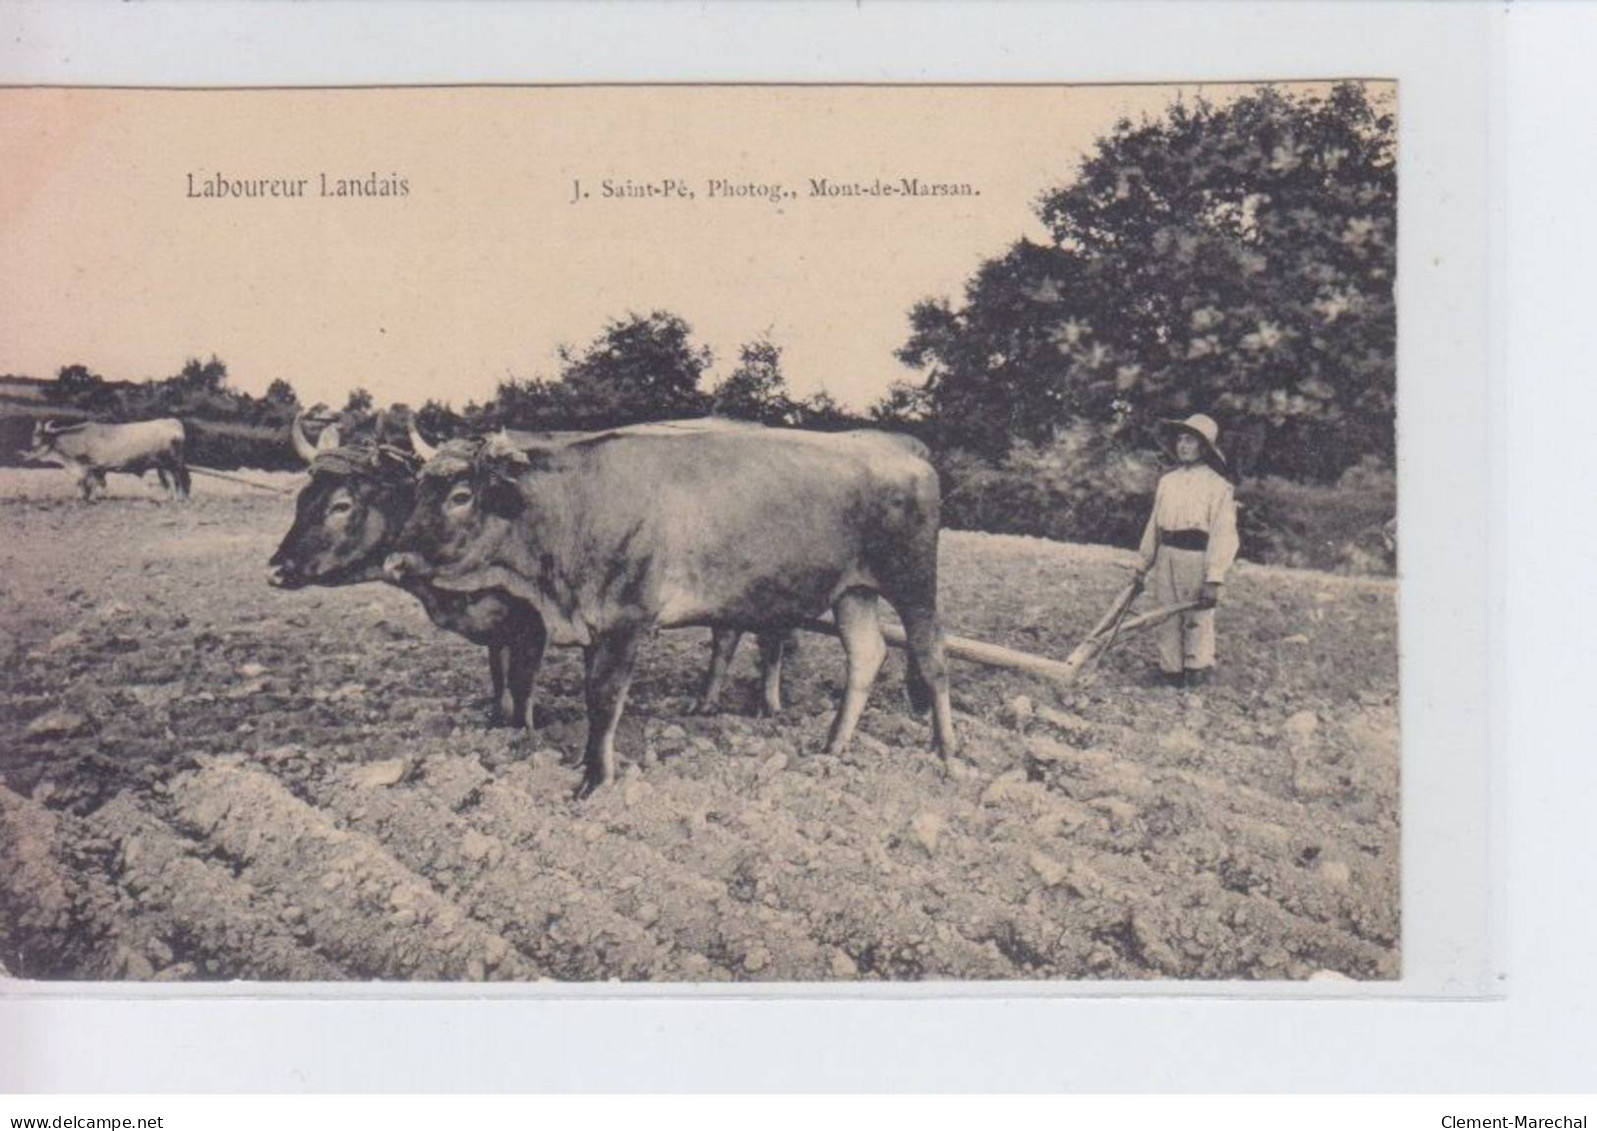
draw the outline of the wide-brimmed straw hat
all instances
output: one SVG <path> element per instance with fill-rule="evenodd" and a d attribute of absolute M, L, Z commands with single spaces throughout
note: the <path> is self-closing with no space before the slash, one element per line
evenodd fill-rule
<path fill-rule="evenodd" d="M 1229 466 L 1225 456 L 1216 443 L 1219 431 L 1217 423 L 1210 417 L 1204 414 L 1194 414 L 1184 420 L 1164 419 L 1159 421 L 1160 427 L 1170 432 L 1185 432 L 1196 436 L 1205 448 L 1207 456 L 1224 472 Z"/>

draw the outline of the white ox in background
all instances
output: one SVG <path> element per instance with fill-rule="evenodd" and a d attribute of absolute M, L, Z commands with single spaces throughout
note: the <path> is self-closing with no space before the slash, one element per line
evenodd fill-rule
<path fill-rule="evenodd" d="M 183 423 L 174 417 L 131 423 L 86 422 L 66 426 L 46 420 L 35 425 L 31 448 L 23 457 L 29 461 L 55 463 L 76 472 L 83 499 L 88 502 L 96 485 L 104 492 L 107 472 L 114 471 L 140 475 L 153 468 L 174 498 L 188 498 L 191 480 L 185 462 L 185 432 Z"/>

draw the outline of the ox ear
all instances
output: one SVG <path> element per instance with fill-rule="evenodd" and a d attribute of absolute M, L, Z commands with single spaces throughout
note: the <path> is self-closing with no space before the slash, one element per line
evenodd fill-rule
<path fill-rule="evenodd" d="M 494 435 L 484 442 L 475 459 L 475 470 L 484 506 L 491 513 L 513 516 L 520 511 L 523 502 L 519 489 L 519 481 L 522 474 L 531 467 L 527 454 L 502 435 Z"/>

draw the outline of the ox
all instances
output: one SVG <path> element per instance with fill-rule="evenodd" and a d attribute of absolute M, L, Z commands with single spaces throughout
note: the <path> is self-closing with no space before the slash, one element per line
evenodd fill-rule
<path fill-rule="evenodd" d="M 553 448 L 524 451 L 499 439 L 447 447 L 423 468 L 416 505 L 386 566 L 390 577 L 460 590 L 501 589 L 535 605 L 553 642 L 583 646 L 588 729 L 579 799 L 614 779 L 614 739 L 640 641 L 653 629 L 705 624 L 765 632 L 789 629 L 832 607 L 847 659 L 847 686 L 826 746 L 839 753 L 851 739 L 886 650 L 876 618 L 876 596 L 886 597 L 905 625 L 911 705 L 933 711 L 935 743 L 946 760 L 956 748 L 937 607 L 938 477 L 915 443 L 872 431 L 826 435 L 774 429 L 729 428 L 671 434 L 610 432 Z"/>
<path fill-rule="evenodd" d="M 712 627 L 710 661 L 698 696 L 686 711 L 691 715 L 709 715 L 717 713 L 725 677 L 742 638 L 743 630 L 725 626 Z M 781 668 L 786 655 L 797 649 L 796 633 L 790 631 L 757 633 L 762 689 L 759 715 L 771 718 L 781 712 Z M 675 435 L 687 432 L 720 431 L 763 432 L 763 425 L 729 418 L 711 416 L 646 422 L 617 427 L 608 431 L 629 435 Z M 507 441 L 519 450 L 552 447 L 593 438 L 595 431 L 515 431 L 500 429 L 500 443 Z M 424 460 L 431 460 L 439 451 L 420 434 L 413 415 L 407 425 L 412 450 Z M 899 436 L 900 441 L 913 446 L 923 456 L 927 454 L 925 447 L 910 437 Z"/>
<path fill-rule="evenodd" d="M 131 423 L 84 422 L 65 426 L 51 421 L 39 421 L 34 428 L 31 450 L 23 456 L 27 461 L 52 462 L 77 472 L 79 488 L 85 501 L 91 500 L 95 486 L 105 491 L 107 472 L 114 471 L 140 475 L 154 468 L 162 485 L 176 498 L 188 498 L 191 481 L 184 457 L 186 436 L 183 423 L 174 417 Z"/>
<path fill-rule="evenodd" d="M 274 587 L 338 586 L 383 580 L 382 564 L 414 503 L 416 456 L 386 445 L 340 446 L 336 429 L 328 427 L 313 446 L 304 434 L 301 417 L 296 417 L 290 430 L 296 452 L 311 468 L 311 481 L 297 496 L 295 522 L 270 560 L 268 580 Z M 441 589 L 419 580 L 405 580 L 399 586 L 417 598 L 434 624 L 487 647 L 492 688 L 491 723 L 531 730 L 531 690 L 547 642 L 543 623 L 534 606 L 499 589 L 468 592 Z M 713 641 L 711 670 L 693 710 L 707 713 L 715 709 L 725 671 L 737 642 L 736 633 L 717 632 Z M 765 709 L 779 710 L 780 640 L 761 640 Z M 412 430 L 412 443 L 423 452 L 433 450 Z M 565 438 L 549 433 L 542 441 L 556 444 Z"/>

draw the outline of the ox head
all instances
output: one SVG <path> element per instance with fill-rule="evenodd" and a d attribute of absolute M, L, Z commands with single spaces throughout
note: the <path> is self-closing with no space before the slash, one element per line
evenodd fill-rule
<path fill-rule="evenodd" d="M 414 507 L 384 570 L 390 580 L 427 579 L 458 579 L 490 566 L 493 549 L 502 542 L 525 505 L 520 486 L 521 477 L 542 458 L 542 453 L 523 451 L 501 432 L 485 440 L 451 441 L 441 446 L 420 473 Z"/>
<path fill-rule="evenodd" d="M 68 427 L 52 420 L 39 420 L 34 426 L 30 448 L 21 455 L 26 462 L 60 462 L 60 453 L 57 447 L 57 437 Z"/>
<path fill-rule="evenodd" d="M 382 564 L 413 506 L 417 460 L 412 454 L 384 445 L 310 447 L 296 418 L 292 430 L 296 449 L 310 464 L 311 481 L 297 496 L 295 522 L 270 560 L 268 582 L 276 587 L 335 586 L 382 579 Z"/>

